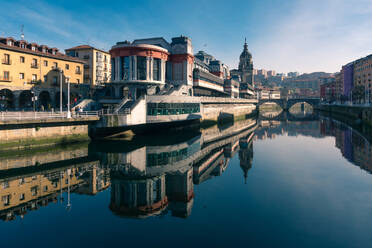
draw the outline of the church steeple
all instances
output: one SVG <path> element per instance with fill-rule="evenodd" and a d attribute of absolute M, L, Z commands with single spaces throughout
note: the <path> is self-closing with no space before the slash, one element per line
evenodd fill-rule
<path fill-rule="evenodd" d="M 239 69 L 240 70 L 252 70 L 253 68 L 252 56 L 248 50 L 248 47 L 246 37 L 245 39 L 243 51 L 240 56 Z"/>
<path fill-rule="evenodd" d="M 244 47 L 244 51 L 247 51 L 248 53 L 248 47 L 247 42 L 245 37 Z"/>

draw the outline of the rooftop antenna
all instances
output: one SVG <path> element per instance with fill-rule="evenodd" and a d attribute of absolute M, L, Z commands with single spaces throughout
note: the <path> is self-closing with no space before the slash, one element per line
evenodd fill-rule
<path fill-rule="evenodd" d="M 24 26 L 22 23 L 21 28 L 21 40 L 24 40 Z"/>

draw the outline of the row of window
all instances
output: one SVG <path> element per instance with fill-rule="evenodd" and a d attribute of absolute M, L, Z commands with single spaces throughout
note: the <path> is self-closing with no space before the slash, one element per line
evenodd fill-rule
<path fill-rule="evenodd" d="M 187 147 L 189 148 L 185 148 L 178 150 L 167 152 L 160 153 L 156 154 L 156 153 L 151 154 L 147 154 L 147 166 L 159 166 L 177 162 L 181 161 L 189 157 L 199 151 L 200 151 L 200 142 L 197 142 Z"/>
<path fill-rule="evenodd" d="M 8 54 L 4 54 L 4 59 L 3 57 L 2 63 L 5 64 L 10 65 L 12 61 L 10 59 L 10 55 Z M 31 67 L 34 68 L 38 68 L 38 60 L 34 58 L 33 58 L 31 63 Z M 79 74 L 80 74 L 81 70 L 80 66 L 76 66 L 76 73 Z M 20 56 L 20 63 L 25 63 L 25 58 L 24 56 Z M 47 62 L 49 61 L 45 60 L 43 61 L 43 65 L 47 67 L 49 63 Z M 58 64 L 57 62 L 53 62 L 53 68 L 58 68 Z M 70 69 L 70 65 L 69 64 L 65 64 L 65 69 L 68 70 Z"/>
<path fill-rule="evenodd" d="M 118 60 L 119 66 L 118 64 L 119 72 L 119 80 L 129 80 L 130 78 L 130 73 L 133 75 L 135 74 L 135 61 L 134 59 L 130 60 L 130 57 L 126 56 L 124 57 L 120 57 L 119 62 Z M 147 58 L 142 56 L 137 56 L 137 62 L 136 67 L 137 71 L 136 76 L 137 80 L 147 80 Z M 150 79 L 152 74 L 152 79 L 155 81 L 160 81 L 162 80 L 161 75 L 161 59 L 155 58 L 154 57 L 153 62 L 152 71 L 149 71 L 149 75 Z M 113 57 L 112 62 L 112 78 L 115 78 L 116 61 Z M 132 62 L 132 72 L 130 72 L 130 66 L 131 60 Z"/>
<path fill-rule="evenodd" d="M 0 80 L 6 81 L 10 81 L 13 79 L 10 76 L 10 72 L 8 71 L 4 71 L 2 77 L 0 77 Z M 36 81 L 38 80 L 37 75 L 38 74 L 32 74 L 31 82 L 32 81 Z M 25 78 L 25 73 L 19 73 L 19 79 L 24 80 Z M 56 84 L 57 84 L 58 80 L 58 78 L 59 77 L 55 76 L 53 78 L 53 83 Z M 48 76 L 46 75 L 44 75 L 44 82 L 47 82 L 48 80 Z M 66 82 L 70 82 L 70 77 L 65 76 Z M 79 79 L 75 79 L 78 80 L 75 82 L 80 83 L 80 81 Z"/>
<path fill-rule="evenodd" d="M 199 113 L 200 111 L 200 104 L 196 103 L 148 103 L 147 106 L 147 115 L 153 116 L 160 115 L 173 115 L 186 114 Z"/>

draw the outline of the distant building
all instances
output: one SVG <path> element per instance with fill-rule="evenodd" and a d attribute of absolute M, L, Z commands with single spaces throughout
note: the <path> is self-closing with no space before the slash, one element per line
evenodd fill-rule
<path fill-rule="evenodd" d="M 110 82 L 111 78 L 111 57 L 109 53 L 105 51 L 98 49 L 88 45 L 81 45 L 74 47 L 65 50 L 66 54 L 73 57 L 76 57 L 87 62 L 84 66 L 84 83 L 88 84 L 92 86 L 102 85 L 102 84 Z"/>
<path fill-rule="evenodd" d="M 277 75 L 275 70 L 270 70 L 268 71 L 267 72 L 267 76 L 270 77 L 275 77 Z"/>
<path fill-rule="evenodd" d="M 341 72 L 342 77 L 342 81 L 343 93 L 342 93 L 345 98 L 345 99 L 350 100 L 351 98 L 351 94 L 353 86 L 354 70 L 354 64 L 352 63 L 348 63 L 348 64 L 343 66 Z"/>
<path fill-rule="evenodd" d="M 371 98 L 370 96 L 372 91 L 372 81 L 371 83 L 372 77 L 372 54 L 371 54 L 354 62 L 354 70 L 353 74 L 354 78 L 354 87 L 360 86 L 365 88 L 364 89 L 365 102 L 370 102 Z"/>
<path fill-rule="evenodd" d="M 300 75 L 299 72 L 288 72 L 287 76 L 290 78 L 298 77 Z"/>

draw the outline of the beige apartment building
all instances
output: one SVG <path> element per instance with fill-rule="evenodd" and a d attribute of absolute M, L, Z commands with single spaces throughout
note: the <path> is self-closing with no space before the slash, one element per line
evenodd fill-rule
<path fill-rule="evenodd" d="M 43 106 L 43 109 L 59 106 L 61 73 L 62 73 L 63 99 L 63 103 L 67 105 L 67 90 L 66 83 L 69 82 L 73 85 L 71 88 L 72 96 L 71 100 L 75 100 L 79 93 L 79 89 L 78 85 L 83 82 L 84 66 L 84 61 L 68 56 L 59 52 L 57 48 L 51 48 L 45 45 L 39 45 L 35 43 L 30 43 L 24 40 L 17 40 L 10 37 L 0 39 L 0 111 L 17 109 L 29 109 L 36 105 L 37 109 Z"/>
<path fill-rule="evenodd" d="M 372 93 L 372 63 L 372 55 L 369 55 L 354 62 L 354 88 L 357 86 L 363 86 L 365 90 L 365 99 L 368 103 L 372 101 L 371 93 Z"/>
<path fill-rule="evenodd" d="M 111 58 L 110 53 L 93 47 L 88 45 L 78 45 L 80 46 L 73 47 L 65 50 L 66 54 L 70 56 L 78 58 L 85 61 L 86 63 L 84 67 L 85 71 L 84 76 L 84 83 L 89 85 L 93 87 L 103 85 L 111 80 Z"/>

